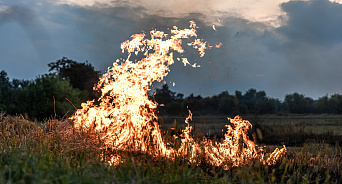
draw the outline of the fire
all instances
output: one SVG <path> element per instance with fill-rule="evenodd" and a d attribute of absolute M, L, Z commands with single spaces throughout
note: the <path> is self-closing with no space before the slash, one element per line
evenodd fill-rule
<path fill-rule="evenodd" d="M 205 50 L 212 47 L 202 40 L 197 38 L 196 29 L 197 28 L 195 21 L 190 21 L 190 25 L 189 29 L 179 29 L 175 25 L 171 31 L 171 35 L 167 34 L 161 31 L 153 30 L 149 32 L 150 40 L 145 33 L 132 35 L 131 40 L 127 40 L 121 44 L 122 53 L 126 51 L 128 55 L 127 59 L 117 60 L 100 79 L 96 89 L 101 90 L 102 94 L 97 103 L 90 101 L 82 104 L 82 109 L 77 110 L 74 115 L 70 118 L 74 123 L 74 127 L 79 130 L 89 132 L 95 132 L 106 147 L 115 151 L 108 162 L 113 165 L 117 165 L 123 161 L 120 152 L 138 152 L 145 153 L 153 157 L 165 157 L 172 160 L 176 157 L 183 157 L 188 159 L 190 163 L 201 164 L 209 164 L 222 167 L 228 170 L 228 162 L 237 167 L 250 159 L 259 159 L 266 164 L 274 164 L 281 155 L 286 151 L 285 147 L 279 150 L 275 150 L 269 157 L 265 158 L 264 153 L 247 137 L 247 129 L 252 125 L 247 121 L 242 119 L 238 116 L 233 119 L 227 118 L 233 125 L 227 125 L 227 132 L 223 141 L 219 143 L 206 139 L 199 142 L 194 140 L 191 134 L 192 127 L 189 125 L 192 115 L 189 110 L 189 116 L 185 121 L 187 125 L 180 136 L 181 144 L 178 149 L 168 145 L 163 140 L 161 131 L 157 122 L 156 108 L 158 104 L 150 99 L 147 94 L 153 81 L 161 82 L 170 70 L 168 67 L 174 63 L 173 52 L 184 53 L 182 46 L 183 40 L 195 37 L 194 41 L 186 44 L 198 50 L 200 57 L 204 56 Z M 200 67 L 196 63 L 192 64 L 185 58 L 177 58 L 177 60 L 194 67 Z M 138 61 L 131 61 L 130 58 L 134 55 L 138 56 L 139 54 L 144 57 Z"/>

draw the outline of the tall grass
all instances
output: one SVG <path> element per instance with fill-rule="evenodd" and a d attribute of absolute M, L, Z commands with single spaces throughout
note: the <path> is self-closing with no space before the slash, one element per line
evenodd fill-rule
<path fill-rule="evenodd" d="M 288 148 L 287 155 L 280 160 L 275 166 L 268 166 L 254 160 L 240 167 L 232 167 L 227 171 L 222 168 L 206 165 L 197 166 L 189 164 L 186 159 L 178 158 L 174 162 L 165 158 L 153 159 L 148 155 L 139 153 L 122 153 L 125 162 L 115 167 L 109 166 L 102 155 L 111 155 L 112 150 L 102 149 L 102 142 L 94 139 L 95 135 L 91 132 L 79 132 L 73 129 L 72 122 L 68 121 L 48 120 L 43 123 L 31 122 L 20 116 L 11 117 L 0 113 L 0 183 L 341 183 L 342 169 L 342 162 L 341 158 L 342 150 L 338 145 L 333 146 L 325 144 L 306 144 L 302 147 Z M 267 146 L 266 149 L 273 150 L 273 146 Z"/>

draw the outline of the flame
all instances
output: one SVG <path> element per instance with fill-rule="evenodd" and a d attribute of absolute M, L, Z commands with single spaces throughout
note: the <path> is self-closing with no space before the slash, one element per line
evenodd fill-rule
<path fill-rule="evenodd" d="M 215 48 L 220 48 L 222 45 L 221 41 L 220 43 L 219 41 L 215 46 Z"/>
<path fill-rule="evenodd" d="M 173 52 L 184 53 L 181 42 L 186 38 L 195 37 L 194 41 L 187 44 L 198 50 L 200 57 L 204 56 L 205 50 L 213 47 L 208 45 L 202 40 L 197 38 L 196 29 L 197 28 L 195 21 L 190 21 L 190 29 L 179 29 L 175 26 L 171 30 L 171 34 L 169 35 L 161 31 L 153 30 L 149 32 L 150 40 L 145 33 L 132 35 L 131 40 L 127 40 L 121 44 L 122 52 L 127 52 L 128 56 L 126 60 L 121 59 L 117 60 L 100 79 L 96 89 L 101 90 L 102 94 L 97 103 L 90 101 L 82 104 L 82 109 L 77 110 L 74 115 L 70 118 L 74 123 L 74 127 L 79 130 L 89 132 L 94 131 L 99 137 L 106 147 L 115 151 L 108 161 L 111 165 L 117 165 L 124 161 L 119 152 L 139 152 L 148 154 L 154 157 L 165 157 L 172 160 L 177 157 L 183 157 L 188 159 L 190 163 L 201 164 L 209 164 L 222 167 L 228 169 L 228 162 L 234 166 L 238 166 L 251 159 L 259 158 L 266 164 L 274 164 L 286 150 L 286 148 L 278 149 L 273 152 L 270 157 L 264 160 L 264 155 L 247 136 L 247 129 L 251 127 L 250 123 L 238 116 L 233 119 L 227 118 L 233 125 L 227 125 L 227 131 L 224 139 L 221 144 L 205 138 L 201 141 L 195 141 L 191 134 L 192 127 L 188 124 L 192 118 L 192 114 L 189 110 L 189 117 L 184 121 L 187 125 L 179 137 L 175 136 L 174 138 L 180 138 L 181 142 L 179 148 L 172 147 L 163 141 L 162 134 L 158 124 L 158 119 L 156 113 L 157 103 L 151 100 L 147 94 L 153 81 L 161 82 L 170 70 L 168 67 L 174 63 L 173 56 Z M 130 61 L 132 54 L 138 55 L 141 54 L 145 57 L 138 61 Z M 182 58 L 182 62 L 193 67 L 200 67 L 196 64 L 190 64 L 187 58 Z"/>

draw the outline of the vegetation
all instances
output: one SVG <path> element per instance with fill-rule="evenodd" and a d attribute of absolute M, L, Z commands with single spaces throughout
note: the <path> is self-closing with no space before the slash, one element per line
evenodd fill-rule
<path fill-rule="evenodd" d="M 342 129 L 341 125 L 342 121 L 342 115 L 336 115 L 320 114 L 318 115 L 290 115 L 286 116 L 272 115 L 243 115 L 243 119 L 248 119 L 253 126 L 249 131 L 249 136 L 259 144 L 274 145 L 284 144 L 287 146 L 296 146 L 301 147 L 308 143 L 321 143 L 328 144 L 333 146 L 337 144 L 342 146 Z M 201 116 L 194 117 L 190 124 L 195 128 L 193 129 L 197 136 L 203 136 L 219 139 L 223 138 L 224 134 L 225 126 L 228 122 L 226 116 L 217 115 Z M 181 117 L 167 116 L 159 116 L 159 122 L 163 130 L 167 130 L 174 127 L 178 130 L 185 127 L 181 122 L 184 122 L 185 116 Z"/>
<path fill-rule="evenodd" d="M 342 109 L 342 95 L 338 94 L 322 97 L 316 100 L 297 93 L 289 94 L 282 101 L 267 96 L 265 92 L 251 89 L 244 93 L 237 91 L 233 94 L 225 92 L 209 97 L 204 97 L 191 95 L 187 97 L 173 92 L 165 84 L 161 89 L 157 89 L 153 98 L 160 104 L 165 104 L 158 107 L 161 115 L 160 121 L 164 134 L 163 140 L 172 141 L 171 135 L 178 134 L 182 128 L 179 122 L 185 120 L 175 120 L 177 116 L 185 116 L 187 112 L 187 107 L 194 113 L 193 132 L 195 139 L 202 139 L 208 137 L 218 140 L 227 121 L 225 116 L 228 112 L 232 115 L 239 114 L 250 120 L 254 128 L 249 132 L 249 136 L 260 145 L 265 145 L 265 150 L 274 150 L 274 145 L 286 144 L 288 150 L 286 155 L 274 166 L 265 165 L 256 159 L 239 167 L 232 167 L 228 170 L 218 167 L 203 165 L 197 166 L 189 164 L 185 159 L 168 160 L 164 158 L 157 159 L 145 154 L 128 152 L 122 153 L 125 162 L 117 166 L 109 166 L 106 161 L 114 151 L 107 149 L 103 149 L 103 143 L 92 138 L 101 136 L 75 130 L 71 121 L 66 118 L 84 101 L 96 98 L 98 94 L 91 91 L 98 80 L 99 72 L 89 63 L 80 63 L 64 58 L 49 64 L 51 73 L 40 76 L 31 81 L 14 79 L 10 80 L 5 71 L 0 71 L 0 183 L 340 183 L 342 176 L 342 150 L 341 146 L 342 140 L 341 118 Z"/>
<path fill-rule="evenodd" d="M 0 166 L 0 183 L 338 183 L 342 179 L 341 160 L 342 149 L 338 145 L 332 146 L 325 144 L 309 143 L 301 147 L 288 147 L 288 153 L 274 166 L 263 165 L 256 160 L 239 167 L 233 167 L 226 171 L 218 167 L 189 165 L 186 160 L 180 160 L 173 161 L 162 159 L 152 159 L 147 155 L 132 153 L 125 153 L 124 156 L 126 161 L 118 166 L 109 166 L 103 158 L 103 155 L 110 155 L 111 150 L 101 150 L 101 143 L 94 143 L 86 132 L 78 132 L 72 128 L 72 122 L 67 121 L 49 120 L 41 124 L 29 121 L 21 116 L 6 116 L 1 113 L 0 118 Z M 264 148 L 274 150 L 271 146 Z"/>
<path fill-rule="evenodd" d="M 9 110 L 22 114 L 26 114 L 30 117 L 36 117 L 40 119 L 54 115 L 54 117 L 59 117 L 68 116 L 72 114 L 76 108 L 80 108 L 80 104 L 82 103 L 85 98 L 85 94 L 77 88 L 72 88 L 67 80 L 61 80 L 54 74 L 49 74 L 38 77 L 26 87 L 17 89 L 16 92 L 17 93 L 14 97 L 14 102 L 20 102 Z M 74 103 L 78 106 L 75 107 L 70 103 Z"/>
<path fill-rule="evenodd" d="M 161 115 L 184 115 L 187 111 L 187 107 L 192 111 L 195 116 L 198 114 L 205 115 L 225 115 L 228 113 L 232 115 L 261 114 L 276 114 L 280 115 L 297 114 L 342 114 L 342 94 L 336 94 L 329 96 L 327 95 L 316 100 L 313 99 L 302 94 L 295 93 L 286 95 L 283 101 L 270 97 L 268 97 L 265 91 L 258 91 L 252 88 L 247 91 L 243 94 L 239 91 L 235 91 L 234 95 L 230 94 L 226 91 L 222 92 L 218 95 L 215 95 L 211 97 L 194 96 L 192 93 L 189 97 L 183 98 L 184 94 L 177 94 L 171 91 L 165 83 L 161 89 L 157 89 L 154 97 L 157 102 L 164 105 L 158 108 Z"/>
<path fill-rule="evenodd" d="M 48 66 L 50 67 L 49 71 L 55 71 L 56 74 L 63 80 L 69 80 L 70 83 L 73 88 L 76 88 L 83 91 L 87 93 L 87 100 L 97 99 L 99 97 L 99 93 L 95 90 L 93 90 L 95 84 L 97 84 L 99 80 L 100 75 L 100 71 L 95 70 L 93 66 L 87 61 L 84 63 L 79 63 L 70 59 L 63 57 L 63 58 L 54 62 L 49 63 Z"/>
<path fill-rule="evenodd" d="M 69 117 L 74 112 L 76 108 L 80 108 L 81 103 L 87 100 L 91 100 L 97 97 L 98 93 L 92 89 L 99 79 L 99 71 L 96 71 L 92 65 L 88 63 L 78 63 L 64 57 L 64 58 L 54 63 L 49 63 L 50 71 L 57 71 L 57 72 L 46 74 L 39 76 L 34 80 L 23 80 L 13 79 L 11 82 L 5 71 L 0 71 L 0 110 L 4 111 L 8 114 L 13 115 L 21 114 L 27 116 L 31 119 L 41 120 L 52 117 L 57 118 Z"/>
<path fill-rule="evenodd" d="M 16 79 L 10 80 L 5 71 L 0 71 L 0 109 L 11 115 L 26 114 L 32 119 L 42 120 L 45 118 L 55 117 L 60 118 L 71 115 L 75 108 L 79 108 L 81 103 L 89 100 L 98 99 L 100 94 L 99 91 L 93 90 L 99 79 L 100 71 L 95 70 L 93 66 L 88 62 L 80 63 L 64 57 L 61 59 L 48 64 L 50 73 L 38 77 L 34 80 L 20 80 Z M 275 114 L 281 115 L 294 114 L 342 114 L 342 94 L 327 95 L 315 100 L 302 94 L 295 93 L 286 95 L 283 101 L 267 96 L 266 91 L 258 91 L 252 88 L 243 94 L 240 90 L 231 95 L 228 91 L 221 92 L 220 94 L 209 97 L 194 96 L 193 94 L 187 97 L 182 94 L 171 91 L 166 83 L 161 89 L 156 89 L 156 93 L 152 97 L 157 102 L 164 105 L 158 108 L 159 115 L 185 116 L 188 108 L 192 111 L 194 115 L 220 115 Z"/>

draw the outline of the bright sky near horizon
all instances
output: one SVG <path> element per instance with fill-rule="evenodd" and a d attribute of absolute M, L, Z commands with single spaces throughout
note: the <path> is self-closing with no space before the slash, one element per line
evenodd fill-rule
<path fill-rule="evenodd" d="M 166 80 L 168 82 L 175 82 L 175 86 L 170 85 L 172 90 L 187 95 L 192 94 L 205 96 L 214 95 L 227 90 L 234 94 L 235 89 L 244 92 L 250 88 L 264 90 L 269 96 L 278 98 L 282 100 L 286 94 L 298 92 L 314 98 L 337 93 L 342 94 L 342 0 L 308 0 L 302 1 L 292 0 L 166 0 L 162 3 L 158 0 L 40 0 L 0 0 L 0 70 L 5 70 L 10 78 L 27 79 L 33 79 L 37 76 L 48 72 L 47 64 L 60 59 L 64 56 L 79 62 L 89 61 L 99 70 L 104 71 L 117 59 L 126 56 L 121 53 L 120 43 L 130 38 L 130 35 L 153 29 L 165 30 L 175 25 L 181 28 L 187 28 L 189 20 L 195 20 L 199 26 L 198 33 L 199 38 L 205 38 L 209 43 L 222 42 L 223 46 L 219 49 L 211 49 L 203 59 L 191 51 L 186 55 L 191 63 L 197 62 L 202 68 L 184 67 L 182 63 L 175 64 Z M 212 29 L 212 24 L 216 26 L 216 31 Z"/>

